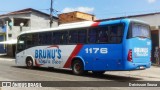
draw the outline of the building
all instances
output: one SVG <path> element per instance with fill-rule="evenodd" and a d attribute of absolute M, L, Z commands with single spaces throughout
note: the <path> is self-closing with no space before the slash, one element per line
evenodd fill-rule
<path fill-rule="evenodd" d="M 59 24 L 71 23 L 85 21 L 91 21 L 95 20 L 95 16 L 91 14 L 86 13 L 77 11 L 72 12 L 60 14 L 58 16 L 59 20 Z"/>
<path fill-rule="evenodd" d="M 11 12 L 6 14 L 0 15 L 0 41 L 6 41 L 11 42 L 11 41 L 15 42 L 17 39 L 17 37 L 21 32 L 29 30 L 33 30 L 46 28 L 50 28 L 50 15 L 47 14 L 37 10 L 30 8 L 26 8 L 28 9 L 25 9 L 17 11 Z M 14 56 L 15 49 L 15 45 L 11 44 L 12 45 L 7 45 L 7 54 L 10 56 Z M 57 17 L 53 17 L 53 22 L 52 26 L 55 27 L 59 26 L 58 25 L 58 19 Z M 6 48 L 6 45 L 2 45 L 1 43 L 0 48 L 0 50 L 3 50 L 3 48 L 5 52 Z"/>
<path fill-rule="evenodd" d="M 98 21 L 111 20 L 116 19 L 127 18 L 141 20 L 147 22 L 151 27 L 151 34 L 152 38 L 151 36 L 152 40 L 152 62 L 155 63 L 154 53 L 155 51 L 155 47 L 159 47 L 160 49 L 160 12 L 155 12 L 157 13 L 151 13 L 138 15 L 134 15 L 125 17 L 109 18 L 108 19 L 96 20 Z"/>

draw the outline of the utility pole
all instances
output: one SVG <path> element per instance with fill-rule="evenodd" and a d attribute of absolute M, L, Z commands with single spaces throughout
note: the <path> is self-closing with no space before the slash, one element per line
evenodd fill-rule
<path fill-rule="evenodd" d="M 51 4 L 50 11 L 50 28 L 52 28 L 53 18 L 53 5 L 52 7 L 53 3 L 53 0 L 51 0 Z"/>

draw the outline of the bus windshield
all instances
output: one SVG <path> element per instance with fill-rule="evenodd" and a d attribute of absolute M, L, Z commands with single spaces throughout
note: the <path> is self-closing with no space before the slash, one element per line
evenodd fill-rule
<path fill-rule="evenodd" d="M 136 23 L 132 23 L 131 27 L 131 31 L 132 35 L 129 35 L 133 38 L 134 37 L 146 38 L 150 38 L 150 29 L 148 25 Z"/>

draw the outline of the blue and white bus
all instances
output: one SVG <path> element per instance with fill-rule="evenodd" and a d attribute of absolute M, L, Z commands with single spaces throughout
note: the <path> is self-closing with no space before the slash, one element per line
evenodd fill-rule
<path fill-rule="evenodd" d="M 117 20 L 112 20 L 100 22 L 93 22 L 89 21 L 76 23 L 66 24 L 60 25 L 59 27 L 55 28 L 39 30 L 35 30 L 23 32 L 18 38 L 16 56 L 16 64 L 19 66 L 27 66 L 29 69 L 35 66 L 40 67 L 49 67 L 67 69 L 72 69 L 74 74 L 80 75 L 87 71 L 91 71 L 96 74 L 102 74 L 106 71 L 119 71 L 138 70 L 150 68 L 151 64 L 151 40 L 150 29 L 149 25 L 144 22 L 136 20 L 128 19 L 121 19 Z"/>

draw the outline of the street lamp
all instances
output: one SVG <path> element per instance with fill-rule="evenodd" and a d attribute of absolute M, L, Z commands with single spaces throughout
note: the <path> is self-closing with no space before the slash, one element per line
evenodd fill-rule
<path fill-rule="evenodd" d="M 24 26 L 24 23 L 20 23 L 20 31 L 22 31 L 22 27 Z"/>

